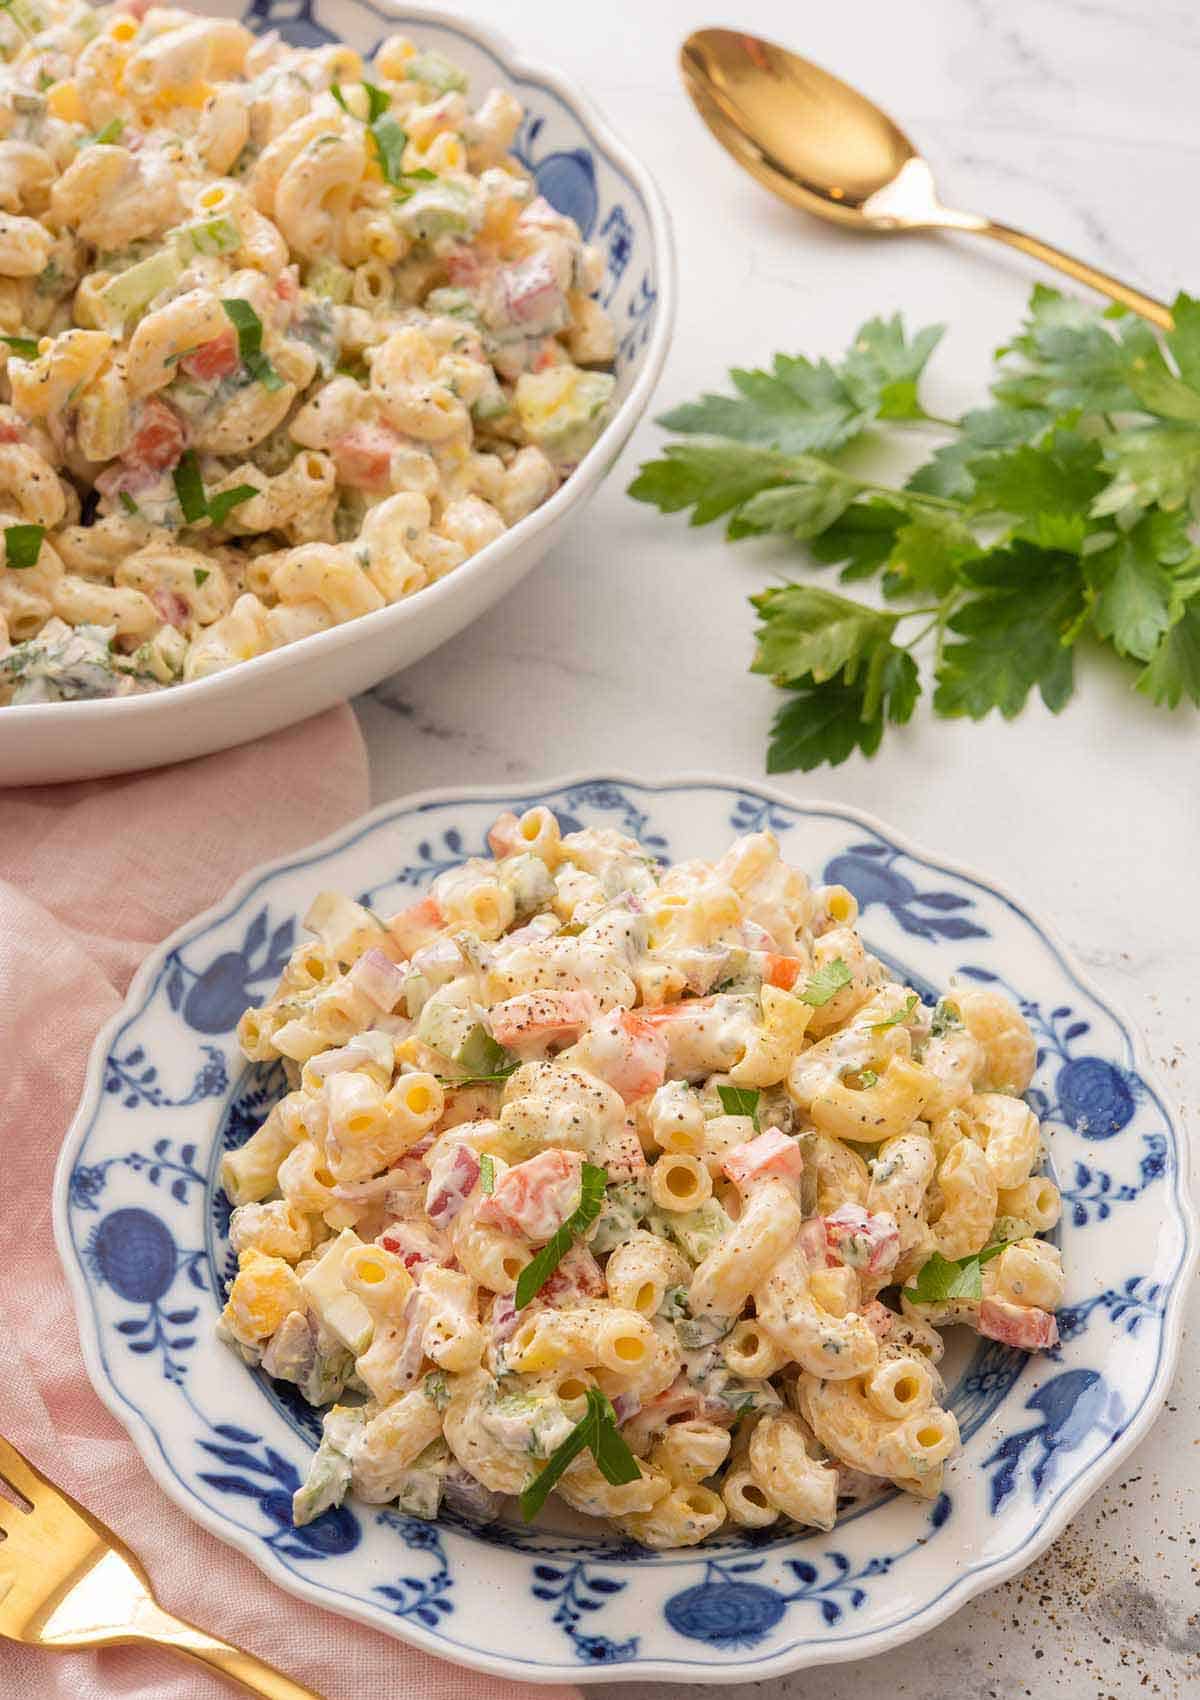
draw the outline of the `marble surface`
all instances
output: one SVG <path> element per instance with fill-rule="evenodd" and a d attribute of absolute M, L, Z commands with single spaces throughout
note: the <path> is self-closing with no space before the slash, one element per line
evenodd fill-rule
<path fill-rule="evenodd" d="M 696 24 L 726 20 L 790 42 L 886 103 L 928 152 L 948 201 L 1018 223 L 1165 296 L 1200 277 L 1196 219 L 1167 212 L 1193 203 L 1200 148 L 1193 92 L 1200 77 L 1200 11 L 1181 0 L 929 0 L 907 8 L 872 0 L 809 9 L 781 0 L 740 0 L 721 20 L 691 0 L 619 0 L 590 12 L 551 0 L 472 0 L 517 43 L 578 79 L 656 174 L 674 217 L 681 276 L 680 319 L 658 399 L 664 407 L 779 349 L 838 354 L 859 322 L 879 310 L 950 324 L 927 394 L 931 408 L 956 413 L 979 398 L 991 348 L 1015 327 L 1034 269 L 991 245 L 917 237 L 871 240 L 817 225 L 773 202 L 721 155 L 692 114 L 674 72 L 677 43 Z M 748 675 L 752 620 L 744 598 L 771 579 L 770 557 L 667 520 L 625 498 L 625 484 L 661 434 L 645 423 L 572 537 L 481 624 L 359 702 L 379 801 L 418 788 L 618 766 L 656 777 L 702 768 L 761 778 L 773 691 Z M 1200 964 L 1196 863 L 1200 842 L 1196 715 L 1161 713 L 1130 694 L 1124 672 L 1087 656 L 1076 699 L 1059 718 L 1032 706 L 1016 722 L 946 723 L 921 710 L 876 759 L 780 780 L 786 791 L 865 806 L 922 842 L 995 875 L 1058 925 L 1102 986 L 1139 1020 L 1186 1119 L 1200 1095 L 1194 1043 Z M 1151 1436 L 1039 1564 L 887 1661 L 890 1693 L 964 1700 L 1028 1695 L 1180 1697 L 1200 1690 L 1200 1310 L 1196 1304 L 1175 1390 Z M 868 1700 L 883 1672 L 864 1661 L 762 1685 L 774 1693 Z M 642 1684 L 592 1691 L 637 1700 Z"/>

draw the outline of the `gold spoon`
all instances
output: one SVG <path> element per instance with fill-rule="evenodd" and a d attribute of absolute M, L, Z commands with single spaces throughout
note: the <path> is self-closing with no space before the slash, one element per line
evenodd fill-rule
<path fill-rule="evenodd" d="M 1168 306 L 1084 262 L 1005 224 L 941 206 L 929 165 L 895 123 L 865 97 L 827 71 L 767 40 L 734 30 L 710 27 L 691 34 L 680 49 L 684 83 L 703 120 L 723 147 L 758 180 L 793 205 L 835 223 L 875 232 L 946 229 L 988 236 L 1036 258 L 1127 307 L 1165 330 L 1173 327 Z"/>

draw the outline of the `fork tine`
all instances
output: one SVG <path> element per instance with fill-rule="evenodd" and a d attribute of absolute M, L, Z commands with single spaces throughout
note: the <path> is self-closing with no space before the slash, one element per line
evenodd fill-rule
<path fill-rule="evenodd" d="M 20 1494 L 31 1503 L 36 1503 L 40 1490 L 47 1485 L 46 1480 L 12 1443 L 0 1434 L 0 1475 Z"/>

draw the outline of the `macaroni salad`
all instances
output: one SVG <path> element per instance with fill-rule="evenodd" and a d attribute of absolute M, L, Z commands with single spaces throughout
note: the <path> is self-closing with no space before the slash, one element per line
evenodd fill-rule
<path fill-rule="evenodd" d="M 96 11 L 83 0 L 4 0 L 0 31 L 0 704 L 121 695 L 193 680 L 407 597 L 455 569 L 550 496 L 600 431 L 612 393 L 613 327 L 595 298 L 604 262 L 509 154 L 523 113 L 511 94 L 494 88 L 472 109 L 462 71 L 398 35 L 383 41 L 369 68 L 345 45 L 298 49 L 237 24 L 132 0 Z"/>
<path fill-rule="evenodd" d="M 1024 1017 L 994 990 L 957 987 L 932 1010 L 863 948 L 852 895 L 841 886 L 810 887 L 765 832 L 739 838 L 718 861 L 660 866 L 635 840 L 608 829 L 562 833 L 549 810 L 501 815 L 488 837 L 495 860 L 472 859 L 436 878 L 427 897 L 386 919 L 330 891 L 318 896 L 275 994 L 242 1017 L 238 1038 L 250 1060 L 282 1059 L 292 1089 L 221 1169 L 238 1263 L 219 1330 L 244 1358 L 326 1407 L 323 1438 L 293 1508 L 301 1524 L 353 1493 L 431 1519 L 444 1503 L 477 1519 L 497 1516 L 508 1494 L 532 1517 L 550 1492 L 655 1549 L 694 1545 L 723 1524 L 833 1527 L 840 1506 L 889 1484 L 931 1498 L 960 1437 L 939 1376 L 943 1328 L 956 1323 L 1027 1351 L 1053 1346 L 1064 1278 L 1058 1251 L 1038 1235 L 1059 1219 L 1059 1191 L 1039 1172 L 1042 1130 L 1024 1100 L 1037 1053 Z"/>

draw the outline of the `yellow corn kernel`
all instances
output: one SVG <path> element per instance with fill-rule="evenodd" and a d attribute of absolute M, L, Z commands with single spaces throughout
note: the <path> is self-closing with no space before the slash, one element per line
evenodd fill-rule
<path fill-rule="evenodd" d="M 140 26 L 137 20 L 127 16 L 119 16 L 110 20 L 108 27 L 108 33 L 111 38 L 119 42 L 130 42 L 136 37 Z"/>
<path fill-rule="evenodd" d="M 51 115 L 58 119 L 69 122 L 82 123 L 86 122 L 86 112 L 76 84 L 73 80 L 67 79 L 53 85 L 47 92 L 46 96 L 48 109 Z"/>

